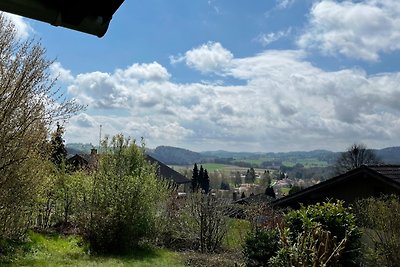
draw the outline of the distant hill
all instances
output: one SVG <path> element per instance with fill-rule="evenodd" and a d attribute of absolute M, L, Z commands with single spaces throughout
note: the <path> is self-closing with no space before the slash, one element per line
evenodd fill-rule
<path fill-rule="evenodd" d="M 97 148 L 91 144 L 73 143 L 69 143 L 65 145 L 68 155 L 83 154 L 90 154 L 92 148 Z"/>
<path fill-rule="evenodd" d="M 388 164 L 400 164 L 400 147 L 390 147 L 382 149 L 378 150 L 375 150 L 376 153 L 379 158 L 384 162 Z"/>
<path fill-rule="evenodd" d="M 170 165 L 190 165 L 201 161 L 203 157 L 200 153 L 195 152 L 185 149 L 175 147 L 165 146 L 160 146 L 155 149 L 151 151 L 149 151 L 150 156 L 151 156 L 164 163 Z"/>
<path fill-rule="evenodd" d="M 300 163 L 309 163 L 316 162 L 322 166 L 326 166 L 333 165 L 340 153 L 326 150 L 301 151 L 285 152 L 270 152 L 266 153 L 258 152 L 232 152 L 220 150 L 216 151 L 196 152 L 181 148 L 168 146 L 160 146 L 154 149 L 145 149 L 149 155 L 166 164 L 171 165 L 191 165 L 195 163 L 200 163 L 211 162 L 227 164 L 243 165 L 243 167 L 257 166 L 262 167 L 268 166 L 269 163 L 278 163 L 278 166 L 284 162 L 293 164 Z M 400 147 L 390 147 L 382 149 L 372 149 L 385 164 L 400 164 Z M 92 148 L 96 148 L 91 144 L 70 143 L 72 144 L 65 144 L 69 155 L 79 154 L 81 153 L 88 154 Z"/>

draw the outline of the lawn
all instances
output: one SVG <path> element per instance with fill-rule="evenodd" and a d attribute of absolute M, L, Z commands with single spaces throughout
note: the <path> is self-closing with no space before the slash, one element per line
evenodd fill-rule
<path fill-rule="evenodd" d="M 184 266 L 179 259 L 179 254 L 164 249 L 152 248 L 138 248 L 128 255 L 120 256 L 90 256 L 86 251 L 85 247 L 81 246 L 81 239 L 76 236 L 67 236 L 55 235 L 49 236 L 36 233 L 30 233 L 29 237 L 30 241 L 18 250 L 15 257 L 6 261 L 0 261 L 0 266 L 36 266 L 40 267 L 65 266 L 74 266 L 78 267 L 91 266 L 101 267 L 112 266 L 153 267 L 172 266 L 177 267 Z"/>

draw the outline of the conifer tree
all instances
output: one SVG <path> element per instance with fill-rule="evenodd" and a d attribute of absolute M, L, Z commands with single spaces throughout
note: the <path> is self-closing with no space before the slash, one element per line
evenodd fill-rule
<path fill-rule="evenodd" d="M 191 180 L 192 186 L 192 192 L 197 192 L 199 185 L 199 173 L 198 168 L 196 162 L 194 165 L 192 177 L 192 182 Z"/>
<path fill-rule="evenodd" d="M 203 186 L 202 188 L 206 194 L 209 192 L 210 188 L 210 181 L 209 176 L 206 168 L 204 171 Z"/>
<path fill-rule="evenodd" d="M 204 189 L 204 169 L 202 165 L 200 167 L 198 178 L 198 186 L 200 189 Z"/>
<path fill-rule="evenodd" d="M 50 143 L 51 147 L 51 161 L 58 167 L 63 163 L 61 162 L 65 162 L 67 155 L 67 151 L 65 147 L 63 137 L 64 131 L 64 127 L 57 123 L 57 127 L 56 131 L 51 134 L 51 139 Z"/>

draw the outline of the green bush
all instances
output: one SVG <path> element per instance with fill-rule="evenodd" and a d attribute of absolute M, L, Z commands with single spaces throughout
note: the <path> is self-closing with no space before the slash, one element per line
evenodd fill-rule
<path fill-rule="evenodd" d="M 360 227 L 363 227 L 364 231 L 365 244 L 364 259 L 367 266 L 400 266 L 400 201 L 398 196 L 392 196 L 384 196 L 380 198 L 370 198 L 358 201 L 355 206 L 356 214 Z"/>
<path fill-rule="evenodd" d="M 360 251 L 361 243 L 360 244 L 361 233 L 356 224 L 356 220 L 350 209 L 345 207 L 343 201 L 337 201 L 336 203 L 328 202 L 322 204 L 318 203 L 314 205 L 307 206 L 303 206 L 298 210 L 288 212 L 285 217 L 285 222 L 290 231 L 289 235 L 292 240 L 304 232 L 309 231 L 319 225 L 323 231 L 329 231 L 331 237 L 336 239 L 339 242 L 344 239 L 348 240 L 341 256 L 340 261 L 343 265 L 349 266 L 354 265 L 360 255 Z"/>
<path fill-rule="evenodd" d="M 243 253 L 246 259 L 247 266 L 267 266 L 269 261 L 272 257 L 276 255 L 279 249 L 279 232 L 276 230 L 258 229 L 250 233 L 249 233 L 245 240 L 244 248 L 243 249 Z"/>
<path fill-rule="evenodd" d="M 335 203 L 330 202 L 302 207 L 298 210 L 289 211 L 284 217 L 282 221 L 272 216 L 261 216 L 258 214 L 251 219 L 257 223 L 248 237 L 244 249 L 244 253 L 248 266 L 335 266 L 335 264 L 341 264 L 345 266 L 350 266 L 355 265 L 358 259 L 360 250 L 360 232 L 357 227 L 354 215 L 348 209 L 343 206 L 343 202 L 339 201 Z M 273 221 L 276 223 L 264 223 Z M 268 212 L 270 215 L 275 213 Z"/>
<path fill-rule="evenodd" d="M 132 144 L 121 135 L 117 135 L 110 140 L 106 139 L 103 143 L 101 152 L 98 172 L 94 174 L 93 190 L 88 222 L 85 226 L 85 236 L 89 243 L 92 251 L 104 253 L 122 252 L 127 251 L 136 245 L 144 238 L 152 237 L 155 232 L 156 219 L 158 211 L 159 204 L 164 202 L 165 190 L 162 182 L 157 179 L 155 166 L 151 165 L 145 160 L 142 149 L 135 144 Z"/>

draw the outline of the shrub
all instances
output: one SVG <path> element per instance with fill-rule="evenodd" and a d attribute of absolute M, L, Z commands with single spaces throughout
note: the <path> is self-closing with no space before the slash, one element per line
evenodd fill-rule
<path fill-rule="evenodd" d="M 250 233 L 249 233 L 245 241 L 243 252 L 248 266 L 266 266 L 271 258 L 276 255 L 279 249 L 279 232 L 276 230 L 258 229 Z"/>
<path fill-rule="evenodd" d="M 357 227 L 355 217 L 348 208 L 344 207 L 343 201 L 337 201 L 336 203 L 328 202 L 322 204 L 318 203 L 314 205 L 307 206 L 303 206 L 298 210 L 288 212 L 285 217 L 285 222 L 288 229 L 290 229 L 289 235 L 290 239 L 294 240 L 299 236 L 303 235 L 319 226 L 324 231 L 329 232 L 330 237 L 340 243 L 342 240 L 346 239 L 347 241 L 340 258 L 341 263 L 347 266 L 355 264 L 360 254 L 360 244 L 361 233 Z"/>
<path fill-rule="evenodd" d="M 138 147 L 135 143 L 131 143 L 121 135 L 117 135 L 110 140 L 107 139 L 103 141 L 102 152 L 100 156 L 99 169 L 94 178 L 92 199 L 89 213 L 90 215 L 87 225 L 85 227 L 85 237 L 89 241 L 90 247 L 93 251 L 105 253 L 116 252 L 123 252 L 129 250 L 145 238 L 151 237 L 155 232 L 156 217 L 158 212 L 157 208 L 162 201 L 165 194 L 165 188 L 160 180 L 157 179 L 155 166 L 151 165 L 145 160 L 142 149 Z"/>
<path fill-rule="evenodd" d="M 400 201 L 398 196 L 392 196 L 384 196 L 380 198 L 370 198 L 358 201 L 355 207 L 357 217 L 359 225 L 365 229 L 364 234 L 366 240 L 365 244 L 369 244 L 365 248 L 364 254 L 365 256 L 366 265 L 371 266 L 400 266 Z"/>
<path fill-rule="evenodd" d="M 356 225 L 354 215 L 347 209 L 343 206 L 343 202 L 339 201 L 335 203 L 330 202 L 303 207 L 299 210 L 290 211 L 284 215 L 283 222 L 280 218 L 279 213 L 264 208 L 261 213 L 255 213 L 251 218 L 254 226 L 253 230 L 247 239 L 244 248 L 244 252 L 248 266 L 334 266 L 339 263 L 345 266 L 350 266 L 356 263 L 359 255 L 360 241 L 360 232 Z"/>
<path fill-rule="evenodd" d="M 305 230 L 298 234 L 295 238 L 291 237 L 290 230 L 289 228 L 283 228 L 280 232 L 280 248 L 276 255 L 269 260 L 269 265 L 278 267 L 283 266 L 308 267 L 309 266 L 336 266 L 341 255 L 347 243 L 347 237 L 341 240 L 339 240 L 328 231 L 323 229 L 320 224 L 315 224 L 312 228 Z"/>

